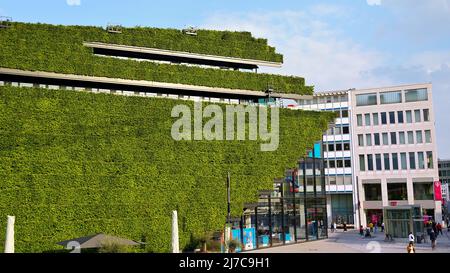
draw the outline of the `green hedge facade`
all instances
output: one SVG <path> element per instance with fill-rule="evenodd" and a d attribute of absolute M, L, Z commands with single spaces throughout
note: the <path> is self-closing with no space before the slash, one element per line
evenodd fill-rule
<path fill-rule="evenodd" d="M 174 141 L 170 133 L 172 125 L 176 118 L 171 117 L 172 106 L 182 103 L 193 108 L 193 102 L 158 98 L 131 97 L 71 91 L 10 87 L 0 87 L 0 234 L 5 234 L 6 215 L 16 215 L 16 252 L 39 252 L 60 249 L 55 243 L 59 241 L 100 232 L 126 237 L 138 241 L 146 238 L 146 252 L 169 252 L 171 225 L 171 210 L 178 210 L 180 229 L 180 244 L 182 248 L 189 244 L 191 236 L 198 236 L 208 231 L 221 229 L 226 219 L 226 173 L 230 170 L 232 186 L 232 213 L 239 216 L 244 202 L 256 202 L 257 190 L 272 188 L 273 178 L 283 176 L 285 169 L 296 165 L 297 159 L 320 138 L 328 123 L 335 117 L 331 113 L 311 112 L 280 109 L 280 146 L 275 152 L 260 152 L 260 141 Z M 3 243 L 4 236 L 0 241 L 0 249 Z"/>
<path fill-rule="evenodd" d="M 268 48 L 267 41 L 253 38 L 249 33 L 240 33 L 209 31 L 200 31 L 198 37 L 185 35 L 175 30 L 170 30 L 143 28 L 125 29 L 123 34 L 111 34 L 98 27 L 74 26 L 59 26 L 43 24 L 15 23 L 9 29 L 0 29 L 0 67 L 37 71 L 43 71 L 82 75 L 176 83 L 214 87 L 263 91 L 270 85 L 279 93 L 291 93 L 312 95 L 313 91 L 313 86 L 305 86 L 305 79 L 300 77 L 217 69 L 149 62 L 97 56 L 93 54 L 93 49 L 83 46 L 83 41 L 90 41 L 154 47 L 179 50 L 189 50 L 194 52 L 227 55 L 226 52 L 236 54 L 236 57 L 251 57 L 249 52 L 259 52 L 266 55 L 264 48 Z"/>

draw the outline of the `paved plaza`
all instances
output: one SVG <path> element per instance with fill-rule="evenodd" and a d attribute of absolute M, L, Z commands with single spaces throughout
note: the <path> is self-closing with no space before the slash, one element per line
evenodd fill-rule
<path fill-rule="evenodd" d="M 379 232 L 374 234 L 372 238 L 362 238 L 357 231 L 353 230 L 345 232 L 339 230 L 334 233 L 329 233 L 329 238 L 317 241 L 294 244 L 257 250 L 248 252 L 255 253 L 406 253 L 407 239 L 401 239 L 395 238 L 393 242 L 384 242 L 385 237 L 384 233 Z M 416 253 L 450 253 L 450 234 L 445 230 L 443 234 L 438 236 L 435 250 L 431 250 L 431 244 L 428 237 L 426 243 L 416 244 Z"/>

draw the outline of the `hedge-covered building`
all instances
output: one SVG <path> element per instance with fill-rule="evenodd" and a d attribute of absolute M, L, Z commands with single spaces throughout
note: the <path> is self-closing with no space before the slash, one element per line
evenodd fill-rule
<path fill-rule="evenodd" d="M 16 252 L 40 252 L 60 249 L 55 242 L 101 232 L 146 242 L 144 251 L 163 252 L 170 250 L 171 210 L 178 210 L 180 229 L 180 247 L 187 247 L 193 239 L 208 232 L 222 229 L 227 217 L 226 178 L 230 172 L 232 187 L 232 214 L 240 217 L 245 203 L 258 201 L 258 191 L 272 188 L 274 178 L 283 176 L 287 168 L 295 167 L 298 159 L 319 140 L 334 116 L 326 113 L 280 108 L 279 145 L 276 151 L 262 152 L 260 148 L 261 140 L 196 141 L 175 141 L 170 134 L 175 119 L 170 115 L 174 106 L 183 104 L 194 110 L 194 100 L 202 101 L 203 105 L 217 104 L 224 110 L 229 103 L 254 104 L 268 99 L 295 98 L 312 95 L 313 88 L 305 85 L 304 78 L 254 73 L 260 65 L 280 66 L 283 58 L 263 39 L 254 39 L 250 33 L 201 30 L 192 36 L 178 30 L 146 28 L 123 28 L 114 33 L 98 27 L 13 23 L 9 27 L 0 29 L 0 169 L 0 217 L 6 220 L 6 215 L 16 215 Z M 2 219 L 0 234 L 5 234 L 5 223 Z"/>

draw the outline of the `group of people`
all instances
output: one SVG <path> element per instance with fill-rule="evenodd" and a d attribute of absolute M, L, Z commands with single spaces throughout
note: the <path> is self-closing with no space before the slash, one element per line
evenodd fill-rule
<path fill-rule="evenodd" d="M 442 225 L 441 223 L 437 223 L 433 220 L 429 219 L 431 220 L 426 221 L 425 224 L 426 230 L 428 235 L 430 239 L 432 251 L 436 248 L 436 240 L 439 234 L 443 235 L 442 229 L 443 229 Z M 411 231 L 410 233 L 409 231 L 408 240 L 407 253 L 415 253 L 415 248 L 414 244 L 415 238 Z"/>
<path fill-rule="evenodd" d="M 372 237 L 372 233 L 376 233 L 379 227 L 381 228 L 381 232 L 384 232 L 385 226 L 384 222 L 379 225 L 380 224 L 376 222 L 374 223 L 370 222 L 364 230 L 364 226 L 360 225 L 359 232 L 362 237 Z"/>
<path fill-rule="evenodd" d="M 330 229 L 333 234 L 336 230 L 337 232 L 337 226 L 336 222 L 332 222 L 334 223 L 331 223 Z M 342 227 L 344 232 L 347 231 L 347 225 L 345 221 L 342 225 Z"/>

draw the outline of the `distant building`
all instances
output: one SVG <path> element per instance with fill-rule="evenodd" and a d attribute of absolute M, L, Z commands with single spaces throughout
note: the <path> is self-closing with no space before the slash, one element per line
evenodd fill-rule
<path fill-rule="evenodd" d="M 442 219 L 442 199 L 434 194 L 439 185 L 433 182 L 439 181 L 435 128 L 435 122 L 432 99 L 432 84 L 415 84 L 409 85 L 359 90 L 350 90 L 350 95 L 352 134 L 353 171 L 359 204 L 358 217 L 363 225 L 373 222 L 381 223 L 383 219 L 383 208 L 389 206 L 414 205 L 420 205 L 422 209 L 422 214 L 431 216 L 438 220 Z"/>
<path fill-rule="evenodd" d="M 439 180 L 437 165 L 437 155 L 431 84 L 414 84 L 410 85 L 354 90 L 316 93 L 312 99 L 297 100 L 299 109 L 323 111 L 333 111 L 337 113 L 334 128 L 329 129 L 323 137 L 323 149 L 327 198 L 328 222 L 346 223 L 354 226 L 365 225 L 371 222 L 377 222 L 380 226 L 383 221 L 383 208 L 404 205 L 421 205 L 422 214 L 431 216 L 438 220 L 442 215 L 442 207 L 441 200 L 435 200 L 434 190 L 435 186 L 434 182 Z"/>

